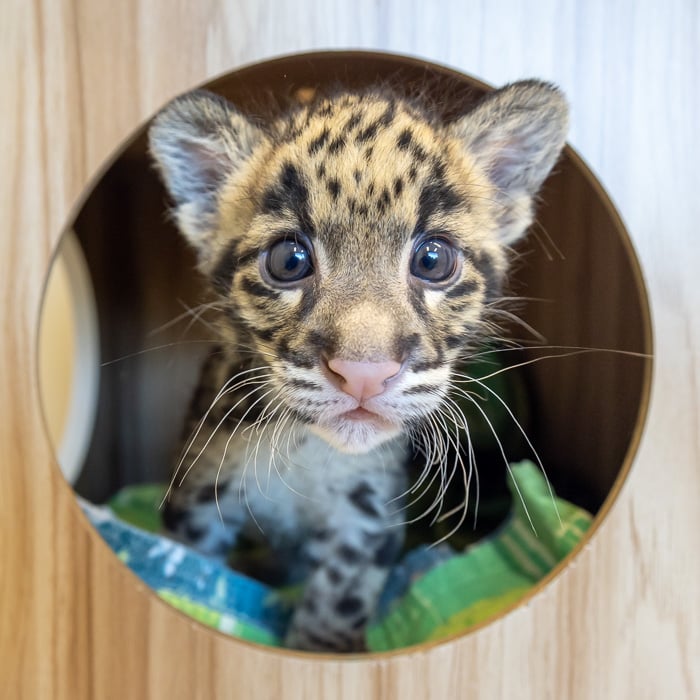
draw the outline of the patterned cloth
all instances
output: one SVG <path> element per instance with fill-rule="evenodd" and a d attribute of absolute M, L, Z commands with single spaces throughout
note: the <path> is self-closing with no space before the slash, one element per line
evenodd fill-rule
<path fill-rule="evenodd" d="M 117 517 L 110 507 L 97 507 L 82 501 L 82 508 L 88 518 L 115 553 L 126 565 L 165 600 L 183 612 L 205 624 L 232 635 L 264 644 L 276 646 L 280 644 L 289 619 L 289 610 L 270 588 L 196 552 L 190 548 L 167 538 L 137 527 Z M 123 516 L 130 516 L 143 524 L 151 525 L 158 522 L 156 510 L 165 489 L 148 485 L 143 487 L 130 487 L 118 495 L 114 508 Z"/>
<path fill-rule="evenodd" d="M 367 629 L 367 648 L 371 651 L 384 651 L 438 639 L 466 630 L 512 606 L 576 546 L 592 522 L 590 514 L 551 494 L 538 466 L 526 461 L 512 466 L 509 483 L 514 505 L 510 518 L 496 532 L 460 553 L 445 545 L 433 547 L 420 546 L 407 554 L 391 573 L 374 618 Z M 234 636 L 272 646 L 280 646 L 290 615 L 288 592 L 276 590 L 240 574 L 156 533 L 159 523 L 157 507 L 165 491 L 162 486 L 147 485 L 126 488 L 112 500 L 109 507 L 81 503 L 83 511 L 120 559 L 166 601 L 203 623 Z"/>

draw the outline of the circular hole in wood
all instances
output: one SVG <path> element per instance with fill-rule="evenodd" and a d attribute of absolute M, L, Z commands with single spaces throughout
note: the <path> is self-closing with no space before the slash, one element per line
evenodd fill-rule
<path fill-rule="evenodd" d="M 574 150 L 568 148 L 540 194 L 536 222 L 526 240 L 518 245 L 510 287 L 521 299 L 513 305 L 521 322 L 508 323 L 510 338 L 524 338 L 519 349 L 505 352 L 495 371 L 513 366 L 526 407 L 510 405 L 524 426 L 528 439 L 508 448 L 508 460 L 534 459 L 531 442 L 556 494 L 595 516 L 581 543 L 586 541 L 612 505 L 634 457 L 647 411 L 651 368 L 651 336 L 649 311 L 641 272 L 627 233 L 603 189 Z M 119 152 L 87 195 L 71 226 L 93 281 L 101 354 L 96 416 L 92 427 L 84 468 L 76 482 L 77 493 L 93 503 L 103 503 L 125 486 L 166 481 L 191 396 L 197 387 L 199 370 L 212 345 L 212 327 L 199 305 L 208 298 L 203 280 L 195 273 L 196 259 L 165 213 L 169 201 L 148 156 L 145 126 Z M 335 52 L 294 56 L 261 63 L 231 73 L 203 86 L 262 119 L 270 105 L 334 84 L 357 88 L 391 82 L 395 90 L 429 95 L 446 120 L 463 112 L 489 89 L 480 82 L 454 71 L 413 59 L 360 52 Z M 496 478 L 482 473 L 482 488 L 501 488 L 506 480 L 506 467 L 501 461 Z M 549 581 L 576 552 L 544 568 L 542 581 Z M 481 517 L 496 530 L 506 513 L 498 508 L 489 516 L 488 507 Z M 501 615 L 543 585 L 539 582 L 502 607 Z M 445 637 L 458 633 L 445 624 Z M 81 363 L 76 372 L 95 371 Z M 508 408 L 501 417 L 507 424 L 511 417 Z"/>

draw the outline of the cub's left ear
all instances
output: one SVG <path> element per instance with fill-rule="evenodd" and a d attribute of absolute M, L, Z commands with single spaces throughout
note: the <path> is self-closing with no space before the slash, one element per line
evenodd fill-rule
<path fill-rule="evenodd" d="M 479 165 L 497 188 L 496 197 L 501 205 L 500 226 L 500 237 L 503 243 L 509 244 L 521 237 L 533 220 L 533 198 L 557 160 L 565 142 L 568 124 L 568 107 L 562 92 L 552 84 L 532 80 L 513 83 L 489 94 L 470 112 L 452 125 L 452 133 L 463 142 L 466 151 Z"/>

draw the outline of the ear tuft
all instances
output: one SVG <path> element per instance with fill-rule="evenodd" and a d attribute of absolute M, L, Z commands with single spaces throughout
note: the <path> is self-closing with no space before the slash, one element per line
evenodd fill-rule
<path fill-rule="evenodd" d="M 149 130 L 150 151 L 166 186 L 175 203 L 175 216 L 184 235 L 203 253 L 202 247 L 206 245 L 207 235 L 215 225 L 220 189 L 228 178 L 242 168 L 262 139 L 262 132 L 223 98 L 199 89 L 172 100 L 155 118 Z"/>
<path fill-rule="evenodd" d="M 475 108 L 453 125 L 453 133 L 463 142 L 465 149 L 484 171 L 498 189 L 498 197 L 503 207 L 501 225 L 501 237 L 504 243 L 510 243 L 521 237 L 532 221 L 532 200 L 557 160 L 565 142 L 568 125 L 568 107 L 562 92 L 552 84 L 534 80 L 515 82 L 488 94 Z"/>

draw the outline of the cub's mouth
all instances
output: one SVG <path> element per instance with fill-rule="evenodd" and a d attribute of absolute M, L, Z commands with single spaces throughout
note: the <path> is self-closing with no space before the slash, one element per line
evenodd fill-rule
<path fill-rule="evenodd" d="M 376 419 L 379 415 L 361 406 L 358 407 L 342 414 L 341 413 L 341 417 L 350 420 L 369 420 Z"/>
<path fill-rule="evenodd" d="M 398 436 L 403 430 L 403 425 L 399 421 L 377 412 L 368 407 L 361 405 L 333 416 L 323 416 L 310 426 L 312 431 L 341 452 L 352 453 L 365 453 Z"/>

